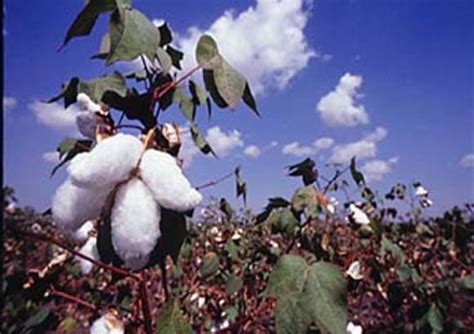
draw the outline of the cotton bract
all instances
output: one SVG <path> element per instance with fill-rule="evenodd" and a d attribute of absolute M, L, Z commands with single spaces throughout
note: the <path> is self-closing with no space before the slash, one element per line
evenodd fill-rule
<path fill-rule="evenodd" d="M 99 216 L 106 198 L 110 190 L 110 187 L 106 187 L 101 189 L 92 190 L 85 188 L 79 187 L 72 183 L 69 177 L 56 191 L 53 197 L 52 208 L 52 215 L 54 220 L 59 228 L 66 232 L 72 232 L 76 230 L 86 221 L 95 218 Z"/>
<path fill-rule="evenodd" d="M 99 255 L 97 248 L 97 238 L 91 236 L 81 248 L 79 252 L 91 258 L 96 259 L 96 260 L 100 258 Z M 94 265 L 92 262 L 76 256 L 76 260 L 78 260 L 80 265 L 81 271 L 84 274 L 89 274 L 92 269 Z"/>
<path fill-rule="evenodd" d="M 143 180 L 150 189 L 154 197 L 162 207 L 180 212 L 188 211 L 192 209 L 200 203 L 202 199 L 202 195 L 195 189 L 191 185 L 177 164 L 176 159 L 169 154 L 159 151 L 150 149 L 146 151 L 142 158 L 140 166 L 140 174 Z"/>
<path fill-rule="evenodd" d="M 143 182 L 138 179 L 134 178 L 119 188 L 116 195 L 111 217 L 112 237 L 112 243 L 116 252 L 129 268 L 135 270 L 143 268 L 146 264 L 150 253 L 153 249 L 160 235 L 159 222 L 161 218 L 161 211 L 152 194 Z"/>
<path fill-rule="evenodd" d="M 117 134 L 102 141 L 89 152 L 79 154 L 72 160 L 68 170 L 73 183 L 79 186 L 96 189 L 126 180 L 132 170 L 136 165 L 143 150 L 143 145 L 139 139 L 133 136 L 124 134 Z"/>

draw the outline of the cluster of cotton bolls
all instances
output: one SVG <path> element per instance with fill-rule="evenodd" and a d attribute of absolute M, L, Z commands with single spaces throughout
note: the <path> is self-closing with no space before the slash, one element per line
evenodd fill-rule
<path fill-rule="evenodd" d="M 111 200 L 113 204 L 110 211 L 112 244 L 115 251 L 129 269 L 137 270 L 146 266 L 151 252 L 155 246 L 161 234 L 160 227 L 161 207 L 178 212 L 186 212 L 197 206 L 202 199 L 202 195 L 194 188 L 183 174 L 176 158 L 169 154 L 150 147 L 135 136 L 124 134 L 117 134 L 100 141 L 90 152 L 81 153 L 72 159 L 68 169 L 69 177 L 57 190 L 53 198 L 52 208 L 53 218 L 57 225 L 67 233 L 73 233 L 87 220 L 98 218 L 103 212 L 105 204 Z M 94 239 L 88 239 L 89 244 L 86 250 L 94 251 Z"/>

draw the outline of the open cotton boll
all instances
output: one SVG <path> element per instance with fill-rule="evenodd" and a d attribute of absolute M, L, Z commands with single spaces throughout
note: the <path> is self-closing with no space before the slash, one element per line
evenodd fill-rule
<path fill-rule="evenodd" d="M 64 231 L 70 233 L 78 229 L 85 221 L 96 218 L 100 215 L 102 207 L 111 189 L 110 187 L 106 187 L 92 190 L 90 189 L 79 187 L 73 184 L 69 177 L 56 191 L 53 197 L 52 206 L 52 216 L 58 227 Z"/>
<path fill-rule="evenodd" d="M 161 217 L 161 210 L 147 186 L 141 180 L 134 178 L 119 188 L 116 195 L 111 217 L 112 243 L 115 250 L 119 257 L 125 262 L 126 266 L 134 270 L 142 269 L 148 261 L 149 255 L 155 246 L 160 234 L 159 224 Z"/>
<path fill-rule="evenodd" d="M 89 237 L 85 244 L 83 245 L 79 251 L 81 253 L 94 259 L 98 260 L 100 257 L 97 248 L 97 238 L 95 237 Z M 94 265 L 93 263 L 77 256 L 74 258 L 79 262 L 82 274 L 89 274 L 92 269 Z"/>
<path fill-rule="evenodd" d="M 79 154 L 71 161 L 68 170 L 73 183 L 79 186 L 91 188 L 100 188 L 108 185 L 115 184 L 128 178 L 130 173 L 137 163 L 143 149 L 143 144 L 138 138 L 131 135 L 122 134 L 118 134 L 105 139 L 97 144 L 91 152 Z"/>
<path fill-rule="evenodd" d="M 370 220 L 366 213 L 355 205 L 351 203 L 349 206 L 350 216 L 356 224 L 362 225 L 366 225 L 370 224 Z"/>
<path fill-rule="evenodd" d="M 121 320 L 120 320 L 113 314 L 109 312 L 94 322 L 90 329 L 90 334 L 124 334 L 124 326 Z"/>
<path fill-rule="evenodd" d="M 87 94 L 83 93 L 79 93 L 77 96 L 77 101 L 80 109 L 83 110 L 93 113 L 102 111 L 101 110 L 101 106 L 93 101 L 92 100 Z"/>
<path fill-rule="evenodd" d="M 187 179 L 183 174 L 174 157 L 167 153 L 151 149 L 146 151 L 142 158 L 140 166 L 140 174 L 143 180 L 149 187 L 158 203 L 164 208 L 181 212 L 189 211 L 198 205 L 202 199 L 202 195 L 195 189 L 191 185 Z"/>
<path fill-rule="evenodd" d="M 80 133 L 84 136 L 88 138 L 95 139 L 96 131 L 96 129 L 99 124 L 97 116 L 93 113 L 88 112 L 84 111 L 86 112 L 80 112 L 76 117 L 76 124 Z"/>

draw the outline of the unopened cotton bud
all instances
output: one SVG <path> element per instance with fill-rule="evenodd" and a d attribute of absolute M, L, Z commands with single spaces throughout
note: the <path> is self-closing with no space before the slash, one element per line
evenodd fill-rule
<path fill-rule="evenodd" d="M 124 334 L 124 326 L 121 320 L 118 319 L 114 314 L 110 313 L 106 313 L 105 315 L 98 319 L 94 322 L 90 329 L 90 334 Z"/>
<path fill-rule="evenodd" d="M 177 164 L 176 159 L 167 153 L 149 149 L 144 154 L 140 166 L 140 174 L 143 180 L 148 186 L 152 192 L 155 198 L 162 207 L 180 212 L 189 211 L 198 205 L 202 199 L 202 195 L 195 189 L 191 185 Z"/>
<path fill-rule="evenodd" d="M 153 249 L 160 235 L 159 223 L 161 216 L 161 211 L 152 194 L 145 184 L 141 180 L 134 178 L 119 188 L 117 192 L 111 218 L 112 236 L 112 243 L 115 250 L 121 259 L 125 262 L 126 266 L 134 270 L 140 269 L 144 267 L 148 261 L 149 255 Z"/>
<path fill-rule="evenodd" d="M 122 134 L 118 134 L 105 139 L 96 145 L 90 152 L 78 154 L 71 162 L 68 168 L 72 181 L 79 186 L 93 188 L 99 188 L 123 181 L 129 177 L 130 173 L 136 165 L 143 150 L 143 145 L 139 139 L 131 135 Z"/>
<path fill-rule="evenodd" d="M 83 245 L 79 251 L 81 253 L 93 259 L 97 260 L 100 258 L 99 255 L 97 248 L 97 238 L 95 237 L 89 237 L 85 244 Z M 94 265 L 93 263 L 85 259 L 75 256 L 76 260 L 78 260 L 80 265 L 81 271 L 84 274 L 89 274 L 92 269 Z"/>
<path fill-rule="evenodd" d="M 83 93 L 79 93 L 77 96 L 77 102 L 79 106 L 80 109 L 86 111 L 93 113 L 102 111 L 101 110 L 101 106 L 93 101 L 92 100 L 87 94 Z"/>
<path fill-rule="evenodd" d="M 110 186 L 99 189 L 92 190 L 76 186 L 72 183 L 69 177 L 56 191 L 53 197 L 52 206 L 52 215 L 54 220 L 59 228 L 66 232 L 71 232 L 77 230 L 85 221 L 96 218 L 100 215 L 103 206 L 107 196 L 111 190 Z"/>

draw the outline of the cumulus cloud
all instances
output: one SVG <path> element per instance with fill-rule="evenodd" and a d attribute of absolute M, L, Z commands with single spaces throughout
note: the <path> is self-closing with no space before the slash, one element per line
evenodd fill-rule
<path fill-rule="evenodd" d="M 253 145 L 248 145 L 244 150 L 244 154 L 249 157 L 253 158 L 257 158 L 261 153 L 261 150 L 257 147 L 259 146 Z"/>
<path fill-rule="evenodd" d="M 464 155 L 460 161 L 460 165 L 465 168 L 473 168 L 474 166 L 474 153 L 472 153 Z"/>
<path fill-rule="evenodd" d="M 387 133 L 386 129 L 382 127 L 378 127 L 375 131 L 367 135 L 361 139 L 355 142 L 340 145 L 336 145 L 332 150 L 332 154 L 329 160 L 330 163 L 338 163 L 343 164 L 349 162 L 354 155 L 360 160 L 361 159 L 372 158 L 376 156 L 377 150 L 377 143 L 386 137 Z"/>
<path fill-rule="evenodd" d="M 5 112 L 7 112 L 13 109 L 17 106 L 17 101 L 15 98 L 7 96 L 4 96 L 3 99 L 3 108 Z"/>
<path fill-rule="evenodd" d="M 59 153 L 56 151 L 48 151 L 50 152 L 45 152 L 42 156 L 45 161 L 53 163 L 57 163 L 60 161 L 59 157 Z"/>
<path fill-rule="evenodd" d="M 47 126 L 55 129 L 65 133 L 77 135 L 78 133 L 76 123 L 76 117 L 79 111 L 79 110 L 75 105 L 71 105 L 66 109 L 61 105 L 57 103 L 53 103 L 49 104 L 38 101 L 36 101 L 28 105 L 28 107 L 34 114 L 39 122 Z"/>
<path fill-rule="evenodd" d="M 241 137 L 241 133 L 236 130 L 231 130 L 226 132 L 221 130 L 219 126 L 208 128 L 205 138 L 213 149 L 218 157 L 226 157 L 236 148 L 244 146 L 244 142 Z M 199 154 L 199 151 L 194 144 L 188 129 L 181 128 L 182 133 L 181 138 L 180 158 L 184 160 L 184 169 L 190 166 L 195 156 Z"/>
<path fill-rule="evenodd" d="M 293 155 L 299 157 L 305 156 L 312 155 L 322 150 L 329 149 L 334 143 L 334 139 L 327 137 L 322 137 L 315 140 L 312 145 L 300 145 L 299 142 L 295 141 L 291 143 L 284 145 L 282 149 L 282 154 L 287 155 Z"/>
<path fill-rule="evenodd" d="M 331 56 L 318 54 L 309 45 L 304 30 L 310 15 L 307 6 L 308 1 L 300 0 L 257 0 L 256 5 L 251 7 L 240 13 L 230 10 L 226 11 L 207 28 L 190 27 L 185 34 L 176 38 L 179 48 L 191 56 L 185 57 L 185 67 L 190 68 L 195 62 L 193 55 L 197 41 L 203 33 L 208 33 L 215 38 L 222 54 L 233 66 L 246 75 L 255 93 L 260 93 L 269 87 L 275 86 L 280 89 L 284 88 L 295 75 L 307 66 L 310 59 L 314 57 L 324 57 L 327 62 Z"/>
<path fill-rule="evenodd" d="M 346 72 L 341 78 L 336 88 L 320 99 L 316 107 L 322 120 L 327 124 L 331 126 L 342 126 L 351 127 L 360 124 L 367 124 L 369 120 L 364 106 L 356 100 L 361 96 L 357 91 L 361 86 L 363 81 L 362 76 L 354 75 Z"/>
<path fill-rule="evenodd" d="M 374 160 L 368 161 L 361 167 L 361 171 L 364 175 L 366 182 L 376 181 L 380 181 L 387 174 L 392 171 L 392 167 L 399 161 L 399 157 L 394 157 L 387 160 Z"/>

